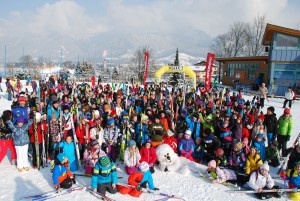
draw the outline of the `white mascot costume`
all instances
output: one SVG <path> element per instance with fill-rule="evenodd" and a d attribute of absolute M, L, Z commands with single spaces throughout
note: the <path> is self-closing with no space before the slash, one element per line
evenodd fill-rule
<path fill-rule="evenodd" d="M 179 157 L 168 144 L 162 144 L 157 147 L 156 151 L 157 159 L 159 162 L 159 170 L 167 172 L 167 171 L 172 172 L 179 172 L 180 174 L 187 175 L 192 171 L 199 171 L 199 168 L 197 164 L 183 157 Z"/>

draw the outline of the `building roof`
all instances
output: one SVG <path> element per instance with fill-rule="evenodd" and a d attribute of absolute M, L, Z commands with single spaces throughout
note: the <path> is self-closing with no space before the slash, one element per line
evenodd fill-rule
<path fill-rule="evenodd" d="M 253 56 L 249 57 L 235 57 L 219 58 L 215 58 L 216 61 L 221 62 L 221 63 L 235 61 L 233 62 L 242 61 L 251 61 L 264 60 L 268 60 L 268 56 Z"/>
<path fill-rule="evenodd" d="M 272 41 L 274 36 L 274 32 L 277 32 L 293 36 L 300 37 L 300 31 L 298 30 L 287 28 L 275 25 L 269 24 L 267 24 L 265 30 L 262 42 L 262 45 L 270 45 Z"/>

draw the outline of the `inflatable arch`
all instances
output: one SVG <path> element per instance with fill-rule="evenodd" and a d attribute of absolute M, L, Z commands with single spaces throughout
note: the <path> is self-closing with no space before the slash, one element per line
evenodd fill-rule
<path fill-rule="evenodd" d="M 163 74 L 169 72 L 167 73 L 181 72 L 186 74 L 190 77 L 193 78 L 194 82 L 194 88 L 196 88 L 196 74 L 190 67 L 186 66 L 162 66 L 159 70 L 155 72 L 154 77 L 159 81 L 157 82 L 161 82 L 161 77 Z"/>

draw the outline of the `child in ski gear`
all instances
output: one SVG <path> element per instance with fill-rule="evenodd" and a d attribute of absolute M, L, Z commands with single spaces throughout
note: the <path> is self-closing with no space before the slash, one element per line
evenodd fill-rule
<path fill-rule="evenodd" d="M 210 174 L 213 179 L 211 182 L 214 183 L 220 183 L 220 184 L 225 182 L 229 180 L 231 181 L 233 180 L 237 180 L 237 177 L 233 170 L 227 169 L 222 169 L 217 166 L 217 162 L 215 160 L 211 160 L 208 164 L 208 170 L 207 170 L 209 174 Z"/>
<path fill-rule="evenodd" d="M 164 135 L 163 138 L 163 142 L 164 144 L 168 144 L 174 151 L 176 154 L 177 150 L 177 140 L 174 136 L 174 132 L 173 132 L 170 130 L 168 130 L 167 135 Z"/>
<path fill-rule="evenodd" d="M 276 167 L 280 165 L 280 161 L 279 152 L 277 148 L 278 144 L 278 142 L 274 140 L 273 140 L 266 149 L 266 154 L 265 161 L 268 161 L 269 165 L 274 166 L 272 167 Z"/>
<path fill-rule="evenodd" d="M 253 172 L 250 176 L 249 182 L 248 183 L 250 187 L 251 188 L 256 191 L 257 191 L 256 196 L 260 199 L 264 200 L 265 199 L 271 198 L 273 196 L 279 198 L 282 196 L 278 193 L 267 193 L 261 192 L 265 189 L 269 189 L 278 188 L 274 186 L 274 181 L 269 173 L 269 165 L 266 163 L 265 163 L 260 166 L 259 170 Z"/>
<path fill-rule="evenodd" d="M 54 168 L 52 177 L 53 179 L 54 185 L 57 191 L 59 188 L 63 188 L 66 189 L 71 188 L 73 183 L 75 184 L 76 182 L 74 177 L 68 167 L 68 158 L 66 154 L 64 153 L 59 153 L 57 156 L 58 161 Z"/>
<path fill-rule="evenodd" d="M 125 115 L 122 118 L 122 120 L 120 128 L 121 136 L 119 136 L 120 146 L 119 160 L 124 161 L 124 152 L 127 147 L 127 143 L 130 139 L 134 139 L 134 131 L 135 131 L 133 127 L 129 122 L 129 116 Z"/>
<path fill-rule="evenodd" d="M 293 169 L 296 162 L 300 161 L 300 143 L 298 142 L 295 147 L 294 149 L 290 148 L 291 149 L 290 151 L 291 153 L 288 160 L 287 169 Z"/>
<path fill-rule="evenodd" d="M 267 132 L 267 136 L 268 144 L 269 144 L 274 140 L 276 139 L 277 120 L 277 118 L 275 112 L 274 114 L 275 108 L 272 106 L 267 108 L 267 114 L 264 115 L 264 124 L 266 128 Z"/>
<path fill-rule="evenodd" d="M 100 148 L 98 141 L 94 140 L 90 142 L 87 148 L 84 153 L 84 158 L 83 158 L 85 162 L 85 174 L 91 174 L 93 173 L 93 169 L 99 158 L 103 156 L 106 156 L 106 153 L 102 150 Z"/>
<path fill-rule="evenodd" d="M 31 143 L 33 152 L 32 157 L 33 157 L 32 164 L 34 169 L 38 168 L 37 167 L 37 160 L 39 160 L 39 164 L 42 166 L 44 166 L 47 164 L 43 164 L 42 154 L 43 150 L 43 137 L 45 140 L 45 133 L 46 135 L 48 130 L 47 127 L 47 123 L 45 122 L 41 122 L 41 114 L 38 112 L 35 113 L 36 124 L 34 123 L 30 126 L 29 130 L 30 142 Z M 39 154 L 39 159 L 37 159 L 37 153 L 35 144 L 37 143 L 38 144 L 38 148 L 39 148 L 38 152 Z M 37 133 L 38 139 L 36 139 L 35 134 L 36 131 Z M 42 127 L 44 130 L 44 136 L 42 133 Z"/>
<path fill-rule="evenodd" d="M 75 144 L 73 140 L 73 136 L 69 135 L 68 134 L 65 141 L 60 142 L 59 146 L 62 150 L 62 152 L 66 154 L 68 158 L 69 162 L 69 168 L 71 171 L 75 171 L 78 170 L 77 158 L 75 150 Z M 54 148 L 56 148 L 55 146 Z"/>
<path fill-rule="evenodd" d="M 193 156 L 194 161 L 198 163 L 201 163 L 204 157 L 204 151 L 205 149 L 203 145 L 202 147 L 202 139 L 199 137 L 197 137 L 195 143 L 195 149 L 192 156 Z"/>
<path fill-rule="evenodd" d="M 9 120 L 6 122 L 8 126 L 12 132 L 12 136 L 14 140 L 14 144 L 16 149 L 17 157 L 17 167 L 19 172 L 21 172 L 24 168 L 27 172 L 29 170 L 28 155 L 28 147 L 29 141 L 28 130 L 33 122 L 32 118 L 31 120 L 30 118 L 26 124 L 23 116 L 19 116 L 16 122 L 18 124 L 14 126 L 11 120 Z"/>
<path fill-rule="evenodd" d="M 203 132 L 204 145 L 205 149 L 204 151 L 205 153 L 204 158 L 208 161 L 212 160 L 214 157 L 214 151 L 220 148 L 221 144 L 220 140 L 217 137 L 213 135 L 211 129 L 209 128 L 205 128 Z"/>
<path fill-rule="evenodd" d="M 142 174 L 142 181 L 141 179 L 139 183 L 135 178 L 134 180 L 134 174 L 130 179 L 130 175 L 127 182 L 132 185 L 136 185 L 137 187 L 137 188 L 139 191 L 144 183 L 144 187 L 145 187 L 147 183 L 149 187 L 152 190 L 160 190 L 154 186 L 152 175 L 149 169 L 149 164 L 145 161 L 140 164 L 139 169 Z M 137 185 L 135 184 L 139 184 Z"/>
<path fill-rule="evenodd" d="M 155 148 L 152 147 L 152 140 L 150 139 L 148 139 L 145 144 L 140 150 L 140 152 L 141 158 L 139 162 L 142 163 L 144 161 L 148 163 L 149 164 L 149 168 L 151 173 L 154 173 L 154 164 L 156 163 L 157 159 L 156 152 Z"/>
<path fill-rule="evenodd" d="M 65 105 L 61 108 L 63 108 L 62 125 L 64 129 L 63 135 L 63 139 L 67 140 L 66 139 L 66 137 L 72 133 L 72 127 L 71 118 L 73 118 L 70 112 L 70 109 L 68 105 Z"/>
<path fill-rule="evenodd" d="M 95 166 L 92 177 L 91 182 L 91 187 L 95 193 L 97 192 L 101 194 L 101 195 L 105 195 L 107 190 L 110 194 L 114 194 L 117 193 L 117 189 L 116 184 L 118 183 L 117 172 L 116 168 L 112 160 L 107 156 L 102 156 L 98 161 Z"/>
<path fill-rule="evenodd" d="M 253 146 L 252 148 L 251 146 L 250 153 L 247 157 L 246 162 L 246 175 L 249 175 L 254 171 L 258 170 L 259 168 L 263 163 L 263 162 L 260 157 L 260 156 L 257 152 L 257 148 Z"/>
<path fill-rule="evenodd" d="M 138 146 L 139 147 L 141 148 L 144 143 L 145 143 L 148 138 L 149 140 L 149 135 L 150 135 L 149 131 L 149 127 L 148 123 L 149 119 L 147 115 L 142 114 L 141 117 L 141 122 L 137 124 L 136 128 L 135 129 L 135 140 Z"/>
<path fill-rule="evenodd" d="M 124 154 L 125 169 L 127 173 L 128 174 L 130 175 L 138 170 L 139 162 L 141 158 L 141 156 L 137 147 L 136 146 L 136 142 L 133 140 L 129 140 L 128 142 L 128 146 L 125 151 Z"/>
<path fill-rule="evenodd" d="M 295 162 L 294 167 L 292 169 L 288 169 L 286 173 L 287 178 L 288 176 L 289 184 L 288 182 L 289 188 L 299 188 L 300 186 L 300 161 L 296 161 L 298 162 Z M 290 193 L 290 198 L 293 200 L 299 200 L 300 196 L 300 192 L 293 192 L 295 193 Z"/>
<path fill-rule="evenodd" d="M 224 154 L 224 150 L 221 148 L 220 148 L 216 150 L 215 153 L 216 159 L 215 159 L 217 163 L 217 166 L 223 167 L 227 167 L 229 165 L 227 159 L 226 160 L 226 155 Z"/>
<path fill-rule="evenodd" d="M 179 150 L 180 156 L 184 157 L 192 161 L 193 161 L 193 159 L 192 155 L 194 151 L 195 147 L 195 145 L 193 139 L 191 137 L 191 132 L 190 130 L 186 130 L 185 133 L 184 138 L 180 141 L 179 146 Z"/>
<path fill-rule="evenodd" d="M 0 123 L 0 163 L 6 155 L 7 154 L 7 150 L 9 149 L 11 153 L 11 157 L 10 161 L 12 165 L 16 165 L 16 159 L 17 159 L 16 155 L 16 151 L 13 140 L 12 132 L 8 126 L 9 125 L 5 122 L 8 120 L 12 118 L 12 112 L 9 110 L 5 110 L 4 112 L 3 110 L 3 115 L 1 116 Z"/>
<path fill-rule="evenodd" d="M 264 162 L 265 158 L 266 149 L 265 144 L 265 139 L 263 134 L 259 133 L 258 135 L 257 133 L 256 139 L 253 143 L 253 147 L 254 145 L 257 149 L 257 151 L 260 155 L 260 157 Z"/>
<path fill-rule="evenodd" d="M 90 121 L 86 119 L 87 118 L 83 116 L 80 121 L 80 123 L 76 128 L 76 136 L 79 142 L 81 148 L 80 151 L 80 157 L 83 158 L 83 154 L 85 149 L 86 149 L 88 144 L 90 141 L 90 135 L 88 123 Z"/>
<path fill-rule="evenodd" d="M 235 144 L 232 152 L 231 153 L 230 158 L 229 156 L 229 161 L 231 168 L 237 172 L 243 172 L 244 170 L 245 165 L 246 161 L 246 157 L 244 151 L 243 153 L 242 145 L 243 147 L 242 142 L 239 142 Z"/>
<path fill-rule="evenodd" d="M 111 118 L 108 118 L 106 123 L 107 125 L 105 129 L 104 130 L 104 136 L 105 142 L 108 146 L 109 150 L 108 156 L 115 162 L 116 161 L 117 153 L 116 148 L 117 150 L 117 139 L 119 135 L 119 130 L 117 126 L 116 127 L 114 118 L 110 117 Z"/>
<path fill-rule="evenodd" d="M 150 137 L 152 141 L 152 146 L 156 148 L 158 146 L 163 143 L 162 135 L 163 136 L 167 134 L 166 130 L 164 126 L 160 121 L 160 114 L 155 114 L 154 117 L 154 122 L 151 124 L 149 129 Z"/>
<path fill-rule="evenodd" d="M 225 120 L 222 125 L 219 129 L 220 138 L 221 142 L 222 145 L 221 145 L 224 150 L 226 156 L 227 154 L 227 157 L 230 153 L 232 140 L 232 133 L 229 126 L 229 122 L 226 120 Z"/>
<path fill-rule="evenodd" d="M 62 134 L 60 128 L 60 124 L 57 118 L 56 117 L 56 113 L 52 113 L 50 124 L 50 130 L 49 128 L 50 135 L 49 133 L 50 139 L 50 144 L 49 142 L 51 149 L 50 147 L 51 158 L 52 160 L 56 159 L 59 152 L 59 144 L 61 140 L 62 136 L 60 135 Z M 58 149 L 54 149 L 54 144 L 55 146 Z"/>

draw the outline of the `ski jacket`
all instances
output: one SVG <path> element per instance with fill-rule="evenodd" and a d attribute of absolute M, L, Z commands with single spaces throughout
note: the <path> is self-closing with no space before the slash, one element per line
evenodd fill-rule
<path fill-rule="evenodd" d="M 219 183 L 223 183 L 227 181 L 228 180 L 236 180 L 237 178 L 237 177 L 234 171 L 230 169 L 222 169 L 218 167 L 217 166 L 216 171 L 217 176 L 216 181 Z"/>
<path fill-rule="evenodd" d="M 59 108 L 55 109 L 54 107 L 49 104 L 47 112 L 47 117 L 48 121 L 50 121 L 52 116 L 52 113 L 55 113 L 56 114 L 56 118 L 59 119 L 60 117 L 61 109 Z"/>
<path fill-rule="evenodd" d="M 156 152 L 155 148 L 151 147 L 150 148 L 142 147 L 140 151 L 141 158 L 139 162 L 140 162 L 140 163 L 144 161 L 148 163 L 149 164 L 153 164 L 155 163 L 157 159 Z"/>
<path fill-rule="evenodd" d="M 53 173 L 52 177 L 53 179 L 54 185 L 57 185 L 64 181 L 66 178 L 70 177 L 74 176 L 73 175 L 69 169 L 65 166 L 60 164 L 61 165 L 55 165 L 54 170 L 53 168 Z"/>
<path fill-rule="evenodd" d="M 14 140 L 14 145 L 17 146 L 22 146 L 28 144 L 29 144 L 29 139 L 28 132 L 29 128 L 33 122 L 32 118 L 31 120 L 30 118 L 27 123 L 24 123 L 22 127 L 16 126 L 18 125 L 14 126 L 13 123 L 12 124 L 11 120 L 9 120 L 6 122 L 9 127 L 12 131 L 12 136 Z"/>
<path fill-rule="evenodd" d="M 143 176 L 143 178 L 141 182 L 138 184 L 140 185 L 144 183 L 145 182 L 147 182 L 149 186 L 150 189 L 153 190 L 154 190 L 155 187 L 153 182 L 152 173 L 151 174 L 150 170 L 149 170 L 145 172 L 142 172 Z"/>
<path fill-rule="evenodd" d="M 98 149 L 91 148 L 90 150 L 86 149 L 84 152 L 83 160 L 85 161 L 85 165 L 92 167 L 95 167 L 95 165 L 100 157 L 105 156 L 106 156 L 106 153 L 102 150 L 100 148 Z M 98 155 L 98 158 L 93 158 L 93 155 L 96 155 L 94 154 Z"/>
<path fill-rule="evenodd" d="M 50 124 L 50 131 L 49 135 L 51 136 L 52 140 L 52 142 L 59 142 L 60 134 L 61 133 L 60 129 L 60 125 L 58 121 L 52 121 L 51 119 Z"/>
<path fill-rule="evenodd" d="M 245 172 L 247 175 L 253 172 L 254 171 L 258 170 L 259 168 L 263 163 L 263 161 L 261 159 L 259 154 L 255 154 L 253 157 L 250 153 L 247 157 L 246 164 L 246 172 Z"/>
<path fill-rule="evenodd" d="M 120 133 L 119 128 L 118 130 L 117 126 L 112 126 L 114 127 L 106 127 L 104 130 L 104 138 L 107 144 L 108 144 L 108 141 L 111 140 L 114 142 L 115 145 L 117 142 L 118 137 Z"/>
<path fill-rule="evenodd" d="M 244 150 L 239 150 L 241 151 L 233 151 L 231 152 L 231 156 L 229 158 L 229 162 L 231 166 L 236 167 L 245 167 L 246 159 L 246 157 L 243 151 Z"/>
<path fill-rule="evenodd" d="M 166 130 L 162 123 L 152 123 L 149 128 L 151 140 L 154 142 L 162 142 L 162 136 L 166 134 L 167 134 Z"/>
<path fill-rule="evenodd" d="M 84 145 L 86 140 L 87 140 L 87 143 L 91 142 L 90 141 L 90 134 L 89 129 L 87 135 L 87 139 L 85 139 L 86 135 L 86 125 L 78 125 L 76 129 L 76 135 L 78 140 L 81 145 Z"/>
<path fill-rule="evenodd" d="M 187 152 L 194 152 L 195 146 L 194 140 L 192 138 L 188 139 L 183 138 L 180 142 L 179 145 L 179 151 L 185 150 L 183 151 Z"/>
<path fill-rule="evenodd" d="M 39 144 L 42 144 L 43 139 L 42 132 L 42 126 L 43 124 L 44 134 L 45 136 L 48 132 L 48 130 L 47 123 L 45 122 L 42 123 L 37 123 L 37 127 L 38 141 Z M 35 141 L 35 130 L 34 126 L 35 127 L 34 123 L 32 124 L 31 125 L 29 129 L 29 133 L 28 131 L 30 138 L 30 143 L 34 143 Z"/>
<path fill-rule="evenodd" d="M 277 118 L 275 113 L 271 115 L 264 115 L 264 125 L 266 126 L 267 132 L 267 133 L 271 133 L 276 134 L 277 124 Z"/>
<path fill-rule="evenodd" d="M 8 124 L 1 119 L 0 122 L 0 140 L 11 140 L 12 138 L 12 132 L 10 128 L 9 129 Z"/>
<path fill-rule="evenodd" d="M 270 189 L 273 188 L 274 184 L 274 180 L 271 178 L 270 174 L 262 175 L 261 174 L 258 169 L 258 171 L 253 172 L 251 175 L 248 183 L 250 187 L 256 191 L 260 188 L 268 187 L 266 188 Z"/>
<path fill-rule="evenodd" d="M 29 118 L 28 114 L 30 113 L 28 112 L 29 110 L 27 106 L 23 107 L 17 106 L 19 107 L 16 107 L 12 108 L 13 116 L 13 124 L 16 124 L 17 122 L 18 117 L 19 117 L 23 116 L 25 120 L 25 122 L 27 122 Z"/>
<path fill-rule="evenodd" d="M 296 162 L 300 161 L 300 154 L 296 149 L 295 147 L 292 151 L 292 152 L 288 160 L 287 169 L 293 169 L 295 165 Z"/>
<path fill-rule="evenodd" d="M 300 187 L 300 173 L 295 169 L 297 168 L 292 168 L 294 169 L 289 169 L 287 170 L 287 174 L 289 181 L 289 186 L 293 186 L 291 187 L 296 188 Z"/>
<path fill-rule="evenodd" d="M 292 91 L 289 91 L 285 92 L 285 99 L 289 100 L 293 100 L 294 96 L 294 92 Z"/>
<path fill-rule="evenodd" d="M 124 153 L 124 163 L 127 164 L 125 165 L 129 167 L 136 166 L 139 162 L 141 158 L 141 156 L 139 152 L 137 147 L 136 147 L 134 152 L 133 155 L 134 156 L 130 156 L 129 148 L 130 150 L 129 146 L 128 149 L 127 147 Z"/>
<path fill-rule="evenodd" d="M 291 115 L 288 117 L 286 117 L 283 115 L 279 117 L 278 122 L 278 128 L 276 133 L 279 135 L 286 136 L 291 136 L 292 134 L 293 126 L 294 128 L 294 123 Z"/>
<path fill-rule="evenodd" d="M 265 144 L 265 141 L 264 140 L 259 142 L 258 141 L 254 141 L 253 145 L 254 143 L 254 145 L 257 149 L 259 153 L 260 157 L 264 162 L 265 158 L 266 150 Z"/>
<path fill-rule="evenodd" d="M 142 144 L 146 143 L 147 139 L 149 139 L 149 131 L 148 126 L 147 124 L 143 124 L 143 122 L 141 126 L 141 123 L 140 123 L 138 124 L 137 125 L 135 130 L 135 134 L 136 142 L 138 143 L 142 143 Z"/>
<path fill-rule="evenodd" d="M 94 168 L 91 182 L 91 186 L 94 190 L 95 189 L 98 187 L 98 184 L 104 184 L 109 183 L 116 184 L 118 183 L 117 172 L 115 165 L 111 159 L 110 164 L 110 165 L 106 167 L 101 165 L 100 163 L 100 159 L 99 159 Z"/>
<path fill-rule="evenodd" d="M 68 144 L 66 141 L 62 141 L 61 143 L 60 141 L 59 147 L 62 148 L 63 152 L 64 153 L 68 156 L 68 160 L 70 163 L 70 164 L 74 161 L 76 160 L 75 149 L 75 144 L 72 140 L 72 142 Z M 56 144 L 54 144 L 54 149 L 56 148 Z"/>
<path fill-rule="evenodd" d="M 175 137 L 174 136 L 168 137 L 169 136 L 164 136 L 163 139 L 163 143 L 166 144 L 167 144 L 173 149 L 176 154 L 177 151 L 177 141 Z"/>

